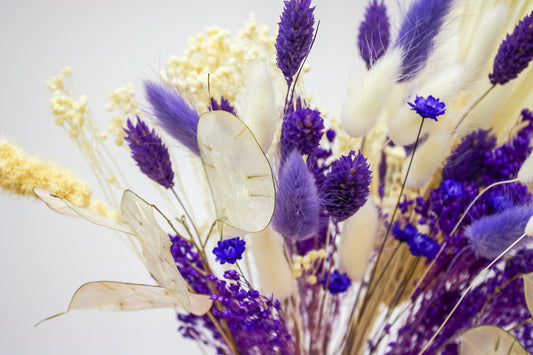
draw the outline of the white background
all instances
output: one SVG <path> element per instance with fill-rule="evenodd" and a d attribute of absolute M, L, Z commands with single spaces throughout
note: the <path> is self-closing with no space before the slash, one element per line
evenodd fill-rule
<path fill-rule="evenodd" d="M 155 79 L 154 71 L 163 68 L 169 54 L 179 54 L 184 50 L 187 39 L 209 25 L 216 25 L 236 32 L 254 12 L 259 23 L 267 24 L 274 30 L 283 6 L 282 1 L 233 0 L 163 1 L 106 1 L 55 0 L 51 1 L 2 1 L 0 5 L 0 91 L 0 134 L 22 147 L 30 154 L 52 161 L 74 170 L 94 187 L 94 196 L 100 196 L 94 177 L 84 163 L 76 145 L 70 141 L 62 129 L 55 126 L 48 105 L 50 95 L 45 85 L 46 78 L 59 72 L 66 64 L 72 67 L 76 95 L 88 94 L 90 106 L 101 128 L 106 128 L 109 116 L 103 108 L 109 90 L 122 86 L 129 81 L 139 84 L 142 79 Z M 2 285 L 0 300 L 0 354 L 125 354 L 168 353 L 185 354 L 200 353 L 194 343 L 180 339 L 176 331 L 177 324 L 173 310 L 153 310 L 127 313 L 75 312 L 34 327 L 35 323 L 48 316 L 65 310 L 73 292 L 86 281 L 111 280 L 140 283 L 153 283 L 143 265 L 113 233 L 80 220 L 55 214 L 42 204 L 32 199 L 0 193 L 0 281 Z M 327 106 L 331 114 L 337 117 L 348 80 L 358 62 L 355 46 L 356 30 L 366 1 L 315 1 L 317 18 L 321 20 L 318 38 L 309 58 L 312 71 L 303 78 L 316 106 Z M 132 168 L 130 180 L 133 189 L 149 182 Z"/>

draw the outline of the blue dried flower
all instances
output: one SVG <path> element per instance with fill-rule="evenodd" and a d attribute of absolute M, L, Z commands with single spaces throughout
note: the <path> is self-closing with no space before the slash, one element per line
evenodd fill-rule
<path fill-rule="evenodd" d="M 319 218 L 320 208 L 314 176 L 308 170 L 306 165 L 299 153 L 296 150 L 290 153 L 285 163 L 280 169 L 278 178 L 275 209 L 272 221 L 273 228 L 286 238 L 304 239 L 312 236 L 317 233 L 319 226 Z"/>
<path fill-rule="evenodd" d="M 515 27 L 512 33 L 507 35 L 505 39 L 501 43 L 493 64 L 493 71 L 489 75 L 489 79 L 492 84 L 497 84 L 504 85 L 509 81 L 517 77 L 519 73 L 525 69 L 533 58 L 533 12 L 523 18 Z"/>
<path fill-rule="evenodd" d="M 371 173 L 369 165 L 365 157 L 360 153 L 356 155 L 353 150 L 347 155 L 341 157 L 331 164 L 331 169 L 324 179 L 320 187 L 320 192 L 323 205 L 330 216 L 335 217 L 338 221 L 342 221 L 351 216 L 364 205 L 369 194 L 369 187 L 371 180 Z"/>
<path fill-rule="evenodd" d="M 137 117 L 137 123 L 135 126 L 128 118 L 127 123 L 127 128 L 123 128 L 126 134 L 125 138 L 131 151 L 132 156 L 143 173 L 156 182 L 165 187 L 169 188 L 173 186 L 174 175 L 171 164 L 169 153 L 161 139 L 156 133 L 154 129 L 150 130 L 146 124 Z"/>
<path fill-rule="evenodd" d="M 407 223 L 403 229 L 401 227 L 400 222 L 396 221 L 393 226 L 392 229 L 392 233 L 395 238 L 399 241 L 408 242 L 413 239 L 415 238 L 418 233 L 418 231 L 416 227 L 410 223 Z"/>
<path fill-rule="evenodd" d="M 310 155 L 316 150 L 323 135 L 324 127 L 324 123 L 319 111 L 307 108 L 303 108 L 295 111 L 287 115 L 284 120 L 280 140 L 280 144 L 283 163 L 289 153 L 296 149 L 302 154 Z"/>
<path fill-rule="evenodd" d="M 294 76 L 297 72 L 305 58 L 309 53 L 313 39 L 314 31 L 313 27 L 314 23 L 314 14 L 313 16 L 314 7 L 311 7 L 311 0 L 290 0 L 284 2 L 284 9 L 279 22 L 279 30 L 275 45 L 277 53 L 277 66 L 282 72 L 288 84 L 290 85 Z"/>
<path fill-rule="evenodd" d="M 226 111 L 234 115 L 236 115 L 235 109 L 234 108 L 230 103 L 228 99 L 227 99 L 223 96 L 221 96 L 220 101 L 220 105 L 217 100 L 213 97 L 210 98 L 210 104 L 208 108 L 211 111 L 221 110 Z"/>
<path fill-rule="evenodd" d="M 430 238 L 426 235 L 421 233 L 417 233 L 411 240 L 407 241 L 411 254 L 415 256 L 422 256 L 428 259 L 434 259 L 438 252 L 440 247 L 438 243 L 434 240 Z"/>
<path fill-rule="evenodd" d="M 199 117 L 198 113 L 192 108 L 187 103 L 179 94 L 176 90 L 168 86 L 146 81 L 145 88 L 147 98 L 152 107 L 154 116 L 156 117 L 159 125 L 172 137 L 177 140 L 191 150 L 194 154 L 199 155 L 196 136 Z"/>
<path fill-rule="evenodd" d="M 437 116 L 444 114 L 446 110 L 444 102 L 440 102 L 438 98 L 434 98 L 434 97 L 430 95 L 426 98 L 420 96 L 416 96 L 414 103 L 408 102 L 408 104 L 413 108 L 411 109 L 415 111 L 423 118 L 430 118 L 437 121 Z"/>
<path fill-rule="evenodd" d="M 216 257 L 215 261 L 220 262 L 221 265 L 227 262 L 234 265 L 236 261 L 242 259 L 242 255 L 245 250 L 245 241 L 238 237 L 237 237 L 217 242 L 217 247 L 213 248 L 213 253 Z"/>
<path fill-rule="evenodd" d="M 389 46 L 390 30 L 390 25 L 386 7 L 382 1 L 372 0 L 367 7 L 364 20 L 359 27 L 358 40 L 357 42 L 360 54 L 362 58 L 366 63 L 369 69 L 377 60 L 381 58 Z"/>
<path fill-rule="evenodd" d="M 346 273 L 341 274 L 338 270 L 334 270 L 329 277 L 329 283 L 326 274 L 321 280 L 321 282 L 324 286 L 328 281 L 328 289 L 331 294 L 337 294 L 342 293 L 348 290 L 351 285 L 351 281 Z"/>

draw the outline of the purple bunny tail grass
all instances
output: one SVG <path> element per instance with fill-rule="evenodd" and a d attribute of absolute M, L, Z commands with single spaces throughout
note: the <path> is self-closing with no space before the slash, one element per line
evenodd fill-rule
<path fill-rule="evenodd" d="M 311 7 L 311 0 L 291 0 L 283 2 L 285 6 L 279 22 L 279 30 L 275 45 L 277 53 L 277 66 L 282 72 L 287 82 L 290 86 L 294 77 L 311 48 L 314 34 L 314 30 L 313 26 L 315 21 L 313 12 L 315 7 Z"/>
<path fill-rule="evenodd" d="M 512 33 L 507 35 L 501 44 L 494 60 L 492 73 L 489 74 L 489 80 L 494 85 L 498 84 L 503 85 L 515 78 L 525 69 L 533 58 L 533 10 L 529 15 L 525 16 L 515 27 Z"/>
<path fill-rule="evenodd" d="M 153 113 L 157 120 L 157 122 L 169 135 L 191 150 L 194 154 L 199 155 L 199 151 L 196 138 L 199 115 L 180 95 L 174 88 L 161 84 L 147 81 L 144 85 L 147 99 L 152 107 Z"/>
<path fill-rule="evenodd" d="M 366 10 L 365 17 L 359 28 L 357 43 L 361 57 L 366 63 L 368 70 L 378 60 L 380 59 L 387 49 L 389 45 L 390 35 L 390 25 L 386 7 L 382 1 L 372 0 L 369 4 Z"/>
<path fill-rule="evenodd" d="M 125 139 L 129 146 L 133 158 L 143 173 L 156 182 L 165 187 L 169 188 L 173 186 L 174 173 L 173 173 L 169 154 L 168 150 L 154 130 L 150 130 L 146 124 L 137 117 L 137 123 L 135 126 L 128 118 L 127 126 L 124 130 L 126 134 Z"/>
<path fill-rule="evenodd" d="M 221 110 L 226 111 L 234 115 L 236 115 L 235 109 L 234 108 L 230 103 L 228 99 L 227 99 L 223 96 L 221 96 L 220 101 L 220 105 L 217 100 L 213 97 L 210 98 L 210 103 L 208 107 L 209 110 L 212 111 Z"/>
<path fill-rule="evenodd" d="M 473 223 L 465 229 L 465 234 L 478 255 L 488 259 L 493 259 L 497 257 L 519 238 L 524 234 L 525 228 L 530 218 L 533 214 L 533 205 L 522 205 L 509 208 L 498 214 L 483 217 Z M 519 243 L 515 250 L 520 248 L 523 243 Z"/>
<path fill-rule="evenodd" d="M 279 172 L 277 188 L 275 209 L 272 221 L 272 225 L 276 231 L 285 237 L 298 240 L 307 238 L 313 236 L 318 232 L 320 207 L 315 181 L 312 173 L 308 171 L 307 167 L 302 157 L 297 150 L 293 150 L 289 155 L 285 163 L 281 168 Z"/>
<path fill-rule="evenodd" d="M 395 46 L 401 48 L 403 56 L 402 60 L 400 82 L 404 82 L 413 79 L 422 68 L 426 62 L 433 48 L 434 43 L 434 39 L 439 32 L 454 0 L 416 0 L 412 4 L 402 22 L 396 42 Z"/>

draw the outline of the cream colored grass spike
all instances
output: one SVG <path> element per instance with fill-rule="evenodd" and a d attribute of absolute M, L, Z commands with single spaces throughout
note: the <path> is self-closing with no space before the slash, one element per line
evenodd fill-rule
<path fill-rule="evenodd" d="M 523 276 L 524 288 L 524 295 L 526 302 L 528 308 L 531 314 L 533 314 L 533 273 L 530 273 Z"/>
<path fill-rule="evenodd" d="M 528 355 L 528 353 L 517 340 L 510 334 L 502 329 L 495 326 L 487 325 L 482 325 L 468 330 L 462 334 L 462 341 L 460 344 L 460 355 Z"/>
<path fill-rule="evenodd" d="M 249 232 L 257 232 L 263 230 L 270 221 L 274 210 L 275 196 L 274 183 L 271 168 L 267 159 L 251 131 L 242 121 L 235 116 L 225 111 L 212 111 L 204 114 L 200 117 L 197 131 L 197 139 L 201 157 L 210 187 L 215 206 L 217 218 L 227 225 Z"/>
<path fill-rule="evenodd" d="M 92 211 L 88 208 L 81 208 L 74 205 L 62 197 L 58 196 L 43 188 L 37 187 L 33 190 L 35 194 L 53 210 L 59 213 L 70 216 L 81 217 L 92 223 L 118 231 L 130 234 L 134 234 L 127 224 L 118 221 L 111 218 L 105 217 Z"/>

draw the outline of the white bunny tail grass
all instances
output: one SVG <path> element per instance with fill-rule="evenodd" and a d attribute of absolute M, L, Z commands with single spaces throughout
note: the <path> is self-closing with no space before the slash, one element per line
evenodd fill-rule
<path fill-rule="evenodd" d="M 428 183 L 444 160 L 448 155 L 450 151 L 452 141 L 451 136 L 451 132 L 447 130 L 440 130 L 433 133 L 422 145 L 418 147 L 414 155 L 410 171 L 405 185 L 412 188 L 419 188 Z M 410 158 L 407 159 L 403 167 L 402 175 L 405 177 Z"/>
<path fill-rule="evenodd" d="M 382 111 L 386 105 L 387 99 L 396 82 L 401 62 L 401 55 L 399 51 L 393 51 L 386 54 L 369 70 L 364 72 L 355 80 L 350 85 L 341 109 L 341 122 L 345 131 L 352 137 L 360 137 L 366 135 L 375 125 Z"/>
<path fill-rule="evenodd" d="M 238 104 L 238 108 L 242 108 L 239 113 L 241 118 L 250 129 L 256 138 L 264 153 L 267 153 L 276 130 L 279 114 L 278 106 L 275 99 L 275 94 L 272 77 L 265 63 L 260 61 L 254 63 L 250 66 L 245 84 L 239 95 Z"/>
<path fill-rule="evenodd" d="M 340 266 L 342 270 L 346 272 L 352 281 L 359 281 L 363 279 L 367 268 L 370 255 L 374 247 L 377 232 L 379 224 L 379 219 L 378 210 L 370 198 L 353 216 L 346 220 L 343 229 L 343 237 L 339 245 L 340 259 Z"/>
<path fill-rule="evenodd" d="M 283 245 L 283 238 L 269 226 L 263 231 L 250 235 L 248 239 L 249 244 L 246 252 L 251 253 L 257 274 L 254 275 L 259 287 L 258 287 L 262 294 L 267 295 L 273 294 L 275 298 L 282 301 L 289 297 L 296 289 L 291 267 L 285 256 Z"/>
<path fill-rule="evenodd" d="M 530 217 L 526 225 L 524 233 L 529 236 L 533 236 L 533 216 L 531 217 Z"/>
<path fill-rule="evenodd" d="M 517 177 L 518 181 L 524 184 L 532 184 L 533 182 L 533 154 L 530 154 L 526 160 L 525 160 L 520 169 L 518 172 Z"/>

